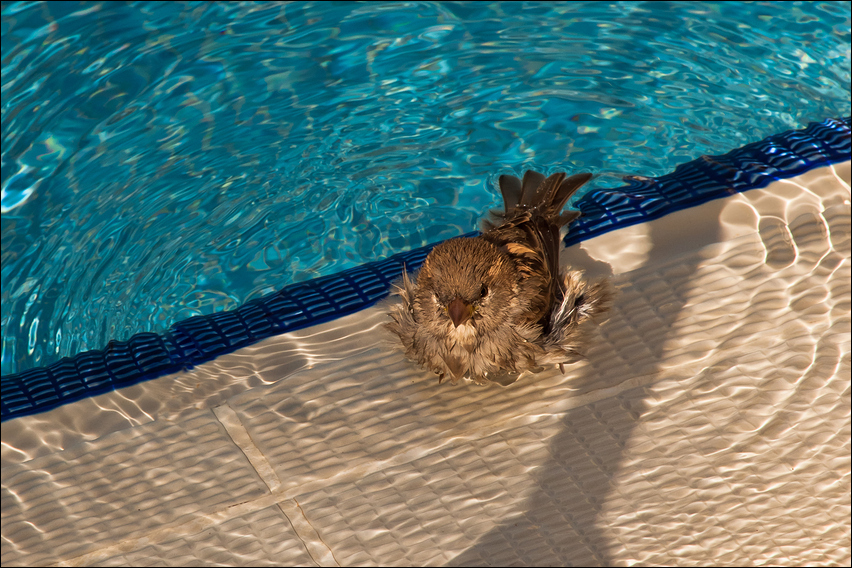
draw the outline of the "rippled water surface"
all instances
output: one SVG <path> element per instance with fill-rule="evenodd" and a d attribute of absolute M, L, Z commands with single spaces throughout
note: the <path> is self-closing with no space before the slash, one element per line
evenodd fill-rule
<path fill-rule="evenodd" d="M 618 186 L 623 174 L 660 175 L 702 154 L 719 154 L 774 133 L 850 112 L 850 12 L 849 3 L 407 3 L 377 4 L 113 3 L 2 3 L 2 373 L 19 371 L 146 330 L 161 331 L 185 317 L 229 309 L 281 287 L 469 231 L 500 198 L 493 185 L 497 175 L 526 168 L 588 170 L 601 174 L 592 185 Z"/>

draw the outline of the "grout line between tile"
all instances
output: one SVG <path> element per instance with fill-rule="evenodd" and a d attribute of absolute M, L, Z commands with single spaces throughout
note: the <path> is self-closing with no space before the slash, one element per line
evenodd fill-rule
<path fill-rule="evenodd" d="M 240 449 L 271 492 L 278 490 L 282 484 L 274 469 L 260 449 L 257 447 L 236 413 L 227 403 L 212 409 L 214 414 L 224 427 L 234 444 Z"/>
<path fill-rule="evenodd" d="M 278 505 L 282 512 L 289 520 L 295 531 L 304 544 L 309 554 L 316 563 L 320 566 L 340 566 L 335 557 L 332 550 L 328 547 L 319 534 L 307 518 L 300 504 L 294 499 L 281 500 Z M 310 538 L 305 538 L 306 534 Z"/>
<path fill-rule="evenodd" d="M 275 492 L 279 490 L 282 484 L 274 469 L 260 449 L 256 445 L 237 414 L 227 403 L 213 409 L 215 415 L 225 428 L 235 445 L 239 447 L 271 492 Z M 322 540 L 319 534 L 309 522 L 295 499 L 284 499 L 278 503 L 278 507 L 289 521 L 294 531 L 305 547 L 306 551 L 318 566 L 339 566 L 331 550 Z"/>

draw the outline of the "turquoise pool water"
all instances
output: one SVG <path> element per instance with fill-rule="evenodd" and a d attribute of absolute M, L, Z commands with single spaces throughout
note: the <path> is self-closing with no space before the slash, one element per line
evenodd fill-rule
<path fill-rule="evenodd" d="M 850 112 L 850 9 L 848 3 L 769 3 L 570 3 L 222 4 L 2 3 L 2 374 L 19 371 L 144 331 L 161 331 L 185 317 L 225 310 L 290 284 L 470 231 L 500 196 L 492 185 L 498 174 L 526 169 L 586 169 L 601 175 L 589 187 L 618 186 L 623 175 L 660 175 L 702 154 L 719 154 L 774 133 Z"/>

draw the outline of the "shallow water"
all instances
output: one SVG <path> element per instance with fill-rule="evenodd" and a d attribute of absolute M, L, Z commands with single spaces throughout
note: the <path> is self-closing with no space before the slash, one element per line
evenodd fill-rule
<path fill-rule="evenodd" d="M 624 174 L 660 175 L 701 154 L 719 154 L 780 131 L 850 112 L 850 8 L 840 3 L 765 4 L 559 3 L 436 4 L 148 4 L 4 3 L 2 26 L 2 295 L 3 375 L 39 365 L 143 331 L 160 331 L 184 317 L 229 309 L 280 287 L 469 231 L 499 197 L 492 184 L 499 173 L 525 169 L 586 169 L 602 174 L 594 184 L 615 187 Z"/>
<path fill-rule="evenodd" d="M 606 269 L 621 290 L 582 362 L 522 378 L 508 387 L 443 383 L 382 343 L 386 310 L 380 305 L 324 324 L 274 336 L 184 371 L 3 423 L 2 436 L 3 494 L 3 565 L 122 565 L 165 564 L 280 565 L 281 559 L 299 565 L 493 565 L 694 564 L 849 565 L 850 299 L 849 161 L 599 236 L 563 251 L 563 262 L 582 269 Z"/>

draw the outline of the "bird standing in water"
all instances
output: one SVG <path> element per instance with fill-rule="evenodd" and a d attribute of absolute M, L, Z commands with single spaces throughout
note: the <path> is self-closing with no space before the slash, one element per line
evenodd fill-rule
<path fill-rule="evenodd" d="M 391 308 L 388 329 L 399 337 L 407 357 L 439 375 L 439 383 L 448 375 L 454 383 L 465 376 L 480 384 L 516 376 L 525 371 L 539 371 L 542 365 L 555 364 L 564 372 L 563 365 L 579 359 L 587 330 L 582 324 L 601 315 L 608 309 L 612 294 L 608 281 L 586 283 L 579 272 L 559 270 L 560 229 L 580 216 L 580 211 L 562 211 L 569 198 L 592 177 L 588 172 L 566 177 L 565 172 L 548 176 L 528 170 L 522 179 L 502 174 L 499 183 L 504 202 L 504 212 L 491 212 L 491 219 L 483 222 L 482 235 L 471 238 L 455 238 L 437 245 L 428 255 L 415 279 L 404 272 L 396 290 L 402 301 Z"/>

